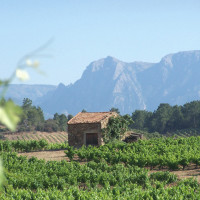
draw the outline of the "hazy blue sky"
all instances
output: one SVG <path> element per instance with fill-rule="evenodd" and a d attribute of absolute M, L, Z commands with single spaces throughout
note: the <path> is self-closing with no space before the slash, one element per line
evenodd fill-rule
<path fill-rule="evenodd" d="M 22 56 L 37 48 L 51 38 L 54 38 L 53 42 L 45 49 L 44 53 L 52 55 L 52 58 L 39 58 L 41 64 L 40 68 L 47 74 L 43 76 L 31 72 L 31 80 L 24 83 L 37 84 L 58 84 L 61 82 L 65 84 L 73 83 L 80 78 L 82 73 L 88 64 L 93 61 L 110 55 L 126 62 L 138 61 L 157 62 L 166 54 L 189 50 L 200 50 L 200 0 L 137 0 L 58 0 L 15 0 L 11 1 L 5 0 L 0 0 L 0 78 L 7 78 L 15 68 L 18 61 Z"/>

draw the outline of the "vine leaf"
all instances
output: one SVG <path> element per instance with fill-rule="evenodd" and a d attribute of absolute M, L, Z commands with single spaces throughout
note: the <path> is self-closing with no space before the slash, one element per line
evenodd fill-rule
<path fill-rule="evenodd" d="M 8 101 L 3 105 L 0 105 L 0 122 L 8 127 L 11 131 L 15 131 L 16 129 L 17 124 L 20 120 L 20 116 L 22 113 L 22 111 L 20 107 L 16 105 L 10 100 Z"/>

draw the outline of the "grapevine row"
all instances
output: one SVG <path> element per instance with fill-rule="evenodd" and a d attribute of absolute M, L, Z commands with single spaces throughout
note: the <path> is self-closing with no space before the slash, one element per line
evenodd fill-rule
<path fill-rule="evenodd" d="M 186 166 L 192 163 L 196 165 L 197 168 L 200 164 L 200 137 L 178 138 L 174 138 L 160 138 L 148 140 L 140 140 L 137 142 L 129 144 L 123 143 L 114 143 L 109 144 L 99 147 L 95 147 L 91 146 L 87 147 L 83 146 L 82 148 L 78 149 L 68 146 L 65 152 L 68 157 L 72 160 L 76 153 L 81 160 L 100 162 L 105 161 L 110 164 L 123 163 L 127 165 L 132 165 L 142 167 L 149 167 L 152 169 L 156 167 L 160 169 L 160 168 L 167 167 L 172 170 L 178 169 L 181 165 L 184 170 Z"/>
<path fill-rule="evenodd" d="M 6 141 L 0 140 L 0 151 L 13 152 L 11 151 L 22 152 L 27 152 L 34 151 L 47 150 L 64 149 L 68 147 L 68 144 L 66 143 L 48 143 L 46 140 L 42 139 L 40 140 L 20 140 L 12 141 L 4 140 Z"/>

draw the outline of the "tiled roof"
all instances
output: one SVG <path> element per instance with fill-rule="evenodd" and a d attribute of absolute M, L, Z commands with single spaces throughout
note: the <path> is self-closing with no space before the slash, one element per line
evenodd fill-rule
<path fill-rule="evenodd" d="M 96 123 L 100 122 L 104 119 L 108 117 L 110 117 L 116 115 L 116 113 L 114 112 L 80 112 L 70 120 L 69 119 L 68 124 L 72 124 L 89 123 Z"/>

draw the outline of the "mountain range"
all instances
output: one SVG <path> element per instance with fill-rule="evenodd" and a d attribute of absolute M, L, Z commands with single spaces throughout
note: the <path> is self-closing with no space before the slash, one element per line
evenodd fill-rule
<path fill-rule="evenodd" d="M 200 99 L 200 51 L 186 51 L 167 55 L 161 59 L 161 61 L 157 63 L 137 62 L 124 62 L 110 56 L 93 62 L 87 67 L 83 73 L 81 78 L 74 83 L 66 86 L 62 83 L 57 86 L 41 86 L 35 87 L 38 85 L 30 86 L 23 86 L 18 85 L 11 86 L 10 91 L 7 95 L 17 101 L 18 89 L 22 94 L 19 95 L 25 97 L 26 93 L 21 91 L 29 91 L 33 96 L 33 97 L 26 95 L 33 100 L 34 104 L 39 105 L 49 116 L 55 113 L 76 114 L 84 109 L 87 111 L 107 111 L 114 107 L 119 109 L 122 114 L 130 114 L 137 109 L 143 110 L 144 109 L 151 111 L 155 110 L 160 103 L 168 103 L 172 105 L 181 105 L 187 102 Z M 12 88 L 15 86 L 15 93 L 11 94 Z"/>
<path fill-rule="evenodd" d="M 21 105 L 23 101 L 24 98 L 28 98 L 32 100 L 34 105 L 39 105 L 40 103 L 40 99 L 41 101 L 43 96 L 44 97 L 48 92 L 53 91 L 57 88 L 57 86 L 51 85 L 37 85 L 19 84 L 10 84 L 6 93 L 6 99 L 7 99 L 11 98 L 16 104 Z M 0 87 L 0 91 L 1 93 L 1 89 Z"/>

